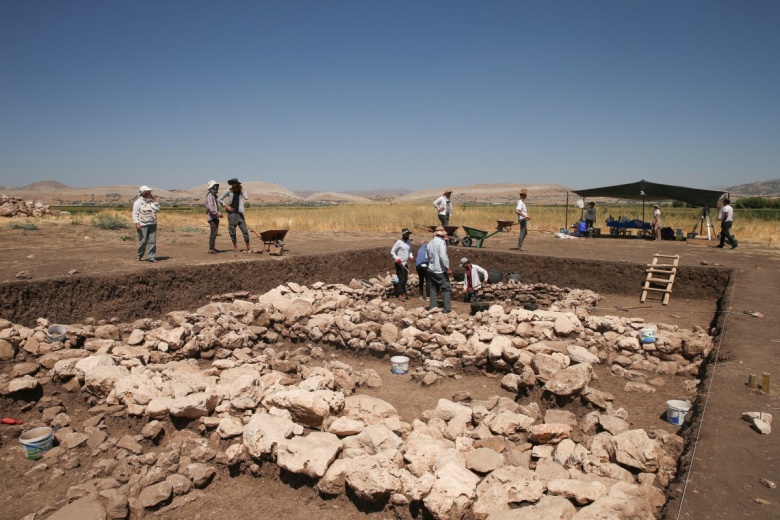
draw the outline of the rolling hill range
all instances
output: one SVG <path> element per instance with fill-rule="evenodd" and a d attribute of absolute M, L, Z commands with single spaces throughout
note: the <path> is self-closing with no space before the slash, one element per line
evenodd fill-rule
<path fill-rule="evenodd" d="M 259 181 L 245 181 L 243 185 L 250 197 L 249 202 L 259 204 L 369 204 L 378 201 L 409 203 L 431 202 L 441 195 L 445 188 L 424 190 L 411 192 L 403 189 L 350 192 L 297 192 L 274 183 Z M 0 193 L 28 200 L 36 200 L 53 205 L 84 205 L 129 204 L 136 198 L 138 187 L 134 185 L 109 185 L 86 188 L 72 187 L 56 181 L 42 181 L 18 187 L 0 186 Z M 517 193 L 520 188 L 526 188 L 529 192 L 529 204 L 563 204 L 566 200 L 567 187 L 557 184 L 522 185 L 518 184 L 478 184 L 467 186 L 445 186 L 453 191 L 452 199 L 454 203 L 476 203 L 513 204 L 517 199 Z M 167 190 L 155 188 L 155 194 L 164 202 L 169 204 L 190 205 L 202 204 L 206 193 L 206 183 L 192 187 Z M 750 196 L 759 196 L 769 198 L 780 197 L 780 178 L 725 188 L 734 199 Z M 571 204 L 577 199 L 577 195 L 569 192 Z M 227 186 L 220 186 L 221 193 Z"/>

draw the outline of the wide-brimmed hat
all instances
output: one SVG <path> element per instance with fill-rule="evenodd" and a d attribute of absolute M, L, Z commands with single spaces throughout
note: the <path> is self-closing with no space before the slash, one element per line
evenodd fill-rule
<path fill-rule="evenodd" d="M 141 194 L 147 192 L 151 192 L 152 190 L 151 188 L 145 185 L 141 185 L 139 189 L 139 194 Z"/>
<path fill-rule="evenodd" d="M 657 204 L 654 204 L 653 207 L 659 208 L 661 207 Z"/>
<path fill-rule="evenodd" d="M 518 193 L 521 195 L 527 195 L 528 193 L 527 189 L 523 188 L 521 189 L 520 189 Z"/>
<path fill-rule="evenodd" d="M 407 228 L 403 228 L 401 232 L 403 234 L 401 235 L 412 234 L 413 232 Z"/>
<path fill-rule="evenodd" d="M 437 226 L 435 229 L 434 234 L 436 236 L 446 237 L 447 233 L 445 229 L 441 226 Z"/>
<path fill-rule="evenodd" d="M 220 185 L 214 180 L 209 180 L 207 184 L 207 190 L 209 190 L 215 186 L 216 186 Z"/>
<path fill-rule="evenodd" d="M 446 190 L 442 193 L 447 194 L 451 194 L 454 192 L 451 190 Z"/>
<path fill-rule="evenodd" d="M 460 262 L 461 266 L 463 266 L 469 263 L 469 262 L 468 258 L 464 257 L 465 258 L 461 258 Z"/>
<path fill-rule="evenodd" d="M 238 179 L 236 178 L 232 178 L 228 180 L 227 179 L 227 184 L 231 185 L 235 184 L 239 184 L 240 183 Z"/>

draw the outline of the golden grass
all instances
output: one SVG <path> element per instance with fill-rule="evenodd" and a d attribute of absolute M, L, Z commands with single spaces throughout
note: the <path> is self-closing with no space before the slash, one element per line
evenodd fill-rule
<path fill-rule="evenodd" d="M 418 232 L 438 223 L 436 211 L 430 204 L 374 203 L 376 204 L 314 207 L 276 206 L 256 206 L 248 208 L 245 214 L 249 227 L 258 231 L 270 229 L 289 229 L 299 231 L 330 231 L 397 232 L 406 227 Z M 733 234 L 741 241 L 772 247 L 780 247 L 780 228 L 778 220 L 761 219 L 748 210 L 736 210 Z M 514 205 L 456 205 L 450 225 L 462 225 L 487 231 L 496 230 L 497 220 L 515 220 Z M 199 208 L 170 210 L 164 208 L 158 216 L 160 225 L 178 232 L 207 232 L 208 228 L 204 210 Z M 530 220 L 529 230 L 558 232 L 567 220 L 566 208 L 562 206 L 529 206 Z M 662 225 L 682 230 L 686 234 L 693 230 L 700 231 L 700 210 L 695 208 L 683 208 L 663 207 L 662 212 Z M 605 222 L 608 216 L 626 216 L 632 219 L 642 219 L 642 205 L 603 205 L 597 207 L 597 227 L 601 227 L 603 232 L 608 232 Z M 568 209 L 568 226 L 580 219 L 581 210 L 571 205 Z M 129 211 L 104 210 L 100 212 L 130 220 Z M 651 221 L 653 208 L 649 205 L 644 207 L 644 221 Z M 711 219 L 717 234 L 721 230 L 714 211 Z M 91 216 L 85 215 L 81 219 L 86 225 L 91 221 Z"/>

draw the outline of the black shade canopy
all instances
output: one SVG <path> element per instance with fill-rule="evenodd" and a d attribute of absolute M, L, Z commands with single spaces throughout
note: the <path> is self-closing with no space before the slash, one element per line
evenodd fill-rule
<path fill-rule="evenodd" d="M 583 198 L 590 197 L 608 197 L 621 199 L 654 201 L 661 200 L 674 200 L 697 206 L 708 205 L 712 207 L 716 207 L 719 199 L 725 192 L 659 184 L 643 180 L 633 183 L 589 189 L 575 190 L 574 192 Z"/>

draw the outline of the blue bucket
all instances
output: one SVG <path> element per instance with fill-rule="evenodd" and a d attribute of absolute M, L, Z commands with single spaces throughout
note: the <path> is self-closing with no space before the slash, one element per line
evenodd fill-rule
<path fill-rule="evenodd" d="M 52 448 L 53 444 L 53 429 L 48 427 L 35 428 L 23 433 L 19 438 L 20 442 L 24 445 L 26 452 L 26 458 L 32 460 L 40 459 L 45 452 Z"/>
<path fill-rule="evenodd" d="M 581 233 L 585 233 L 587 228 L 587 224 L 584 222 L 580 221 L 579 223 L 578 221 L 578 232 Z"/>

